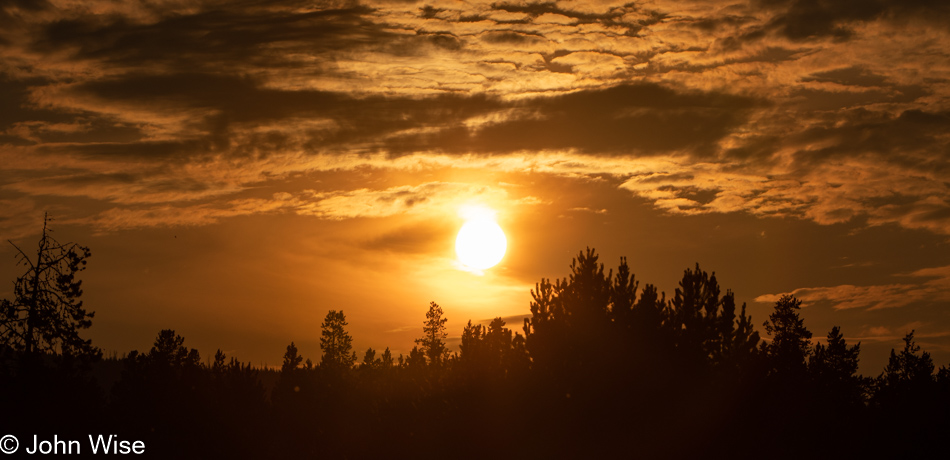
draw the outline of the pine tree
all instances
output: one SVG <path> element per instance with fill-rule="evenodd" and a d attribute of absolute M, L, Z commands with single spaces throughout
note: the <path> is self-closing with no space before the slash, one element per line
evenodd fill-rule
<path fill-rule="evenodd" d="M 355 352 L 351 354 L 352 348 L 352 337 L 345 331 L 344 327 L 348 324 L 345 319 L 343 311 L 330 310 L 327 315 L 322 325 L 321 340 L 320 346 L 323 351 L 323 355 L 321 359 L 321 367 L 338 370 L 351 368 L 356 360 Z"/>
<path fill-rule="evenodd" d="M 423 370 L 426 365 L 426 355 L 424 351 L 420 350 L 418 346 L 414 346 L 407 357 L 403 358 L 403 363 L 407 369 L 416 372 Z"/>
<path fill-rule="evenodd" d="M 217 348 L 211 368 L 212 372 L 216 375 L 222 374 L 226 369 L 226 357 L 225 353 L 221 350 Z"/>
<path fill-rule="evenodd" d="M 697 263 L 694 270 L 686 269 L 670 303 L 667 312 L 668 328 L 672 333 L 681 356 L 690 360 L 695 364 L 709 360 L 718 361 L 722 351 L 722 323 L 719 310 L 721 305 L 720 289 L 714 272 L 711 276 L 706 272 L 701 270 Z M 732 326 L 732 320 L 728 319 L 728 327 Z"/>
<path fill-rule="evenodd" d="M 614 321 L 618 323 L 621 327 L 627 329 L 632 326 L 634 305 L 636 304 L 636 294 L 640 283 L 630 271 L 625 257 L 621 257 L 617 273 L 614 278 L 611 288 L 610 313 Z"/>
<path fill-rule="evenodd" d="M 274 405 L 284 410 L 293 410 L 302 401 L 301 396 L 309 394 L 311 386 L 307 377 L 309 369 L 300 367 L 305 358 L 300 355 L 294 342 L 287 346 L 284 356 L 280 374 L 271 395 Z M 311 364 L 308 358 L 306 363 Z"/>
<path fill-rule="evenodd" d="M 394 365 L 394 360 L 391 352 L 388 346 L 384 351 L 382 355 L 380 360 L 380 364 L 383 369 L 391 369 Z"/>
<path fill-rule="evenodd" d="M 771 343 L 763 344 L 763 348 L 770 362 L 771 373 L 791 378 L 803 377 L 806 370 L 806 364 L 811 352 L 810 340 L 813 334 L 804 326 L 804 321 L 799 315 L 802 301 L 790 295 L 785 294 L 777 301 L 773 312 L 764 324 L 765 330 L 772 338 Z"/>
<path fill-rule="evenodd" d="M 426 319 L 423 330 L 424 336 L 414 341 L 421 346 L 430 366 L 441 367 L 444 363 L 448 356 L 449 352 L 445 345 L 445 340 L 447 336 L 445 329 L 445 324 L 448 320 L 442 317 L 443 311 L 441 307 L 433 301 L 426 315 Z"/>
<path fill-rule="evenodd" d="M 460 347 L 460 364 L 466 369 L 474 373 L 479 372 L 487 367 L 488 353 L 485 339 L 485 328 L 479 324 L 473 325 L 470 319 L 462 332 Z"/>
<path fill-rule="evenodd" d="M 914 331 L 910 331 L 903 339 L 905 345 L 903 350 L 897 354 L 892 348 L 888 363 L 880 379 L 883 384 L 891 387 L 914 386 L 931 383 L 934 378 L 933 374 L 935 367 L 929 352 L 923 351 L 914 341 Z"/>
<path fill-rule="evenodd" d="M 298 368 L 303 360 L 303 357 L 298 355 L 298 350 L 293 341 L 287 348 L 283 358 L 283 362 L 281 370 L 284 373 L 292 372 Z"/>
<path fill-rule="evenodd" d="M 374 368 L 379 364 L 380 360 L 375 357 L 376 353 L 372 348 L 368 348 L 365 353 L 361 364 L 360 365 L 361 368 Z"/>
<path fill-rule="evenodd" d="M 48 224 L 50 219 L 46 216 L 35 259 L 31 258 L 24 250 L 10 242 L 18 252 L 19 264 L 25 265 L 28 270 L 14 282 L 14 301 L 2 301 L 3 307 L 0 311 L 0 344 L 23 351 L 29 355 L 37 351 L 57 352 L 69 355 L 98 358 L 102 353 L 91 345 L 91 340 L 81 338 L 78 332 L 91 326 L 94 312 L 87 312 L 80 298 L 83 292 L 77 273 L 85 269 L 86 259 L 92 255 L 88 248 L 74 243 L 61 244 L 52 237 Z"/>
<path fill-rule="evenodd" d="M 857 405 L 862 402 L 862 395 L 861 378 L 857 375 L 859 361 L 860 343 L 849 348 L 838 326 L 834 326 L 827 336 L 827 346 L 820 343 L 815 346 L 814 352 L 808 364 L 809 371 L 816 386 L 817 392 L 836 405 Z"/>
<path fill-rule="evenodd" d="M 153 346 L 147 356 L 149 360 L 156 365 L 163 367 L 170 367 L 174 368 L 192 364 L 196 365 L 200 363 L 200 358 L 198 358 L 196 363 L 197 351 L 193 349 L 190 351 L 183 345 L 185 339 L 181 336 L 176 334 L 174 330 L 168 329 L 160 331 Z"/>

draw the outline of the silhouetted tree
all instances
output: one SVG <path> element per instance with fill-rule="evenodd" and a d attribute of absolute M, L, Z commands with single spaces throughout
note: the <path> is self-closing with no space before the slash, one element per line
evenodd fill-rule
<path fill-rule="evenodd" d="M 298 355 L 298 350 L 293 341 L 287 348 L 283 357 L 282 372 L 289 372 L 299 368 L 300 365 L 304 358 Z"/>
<path fill-rule="evenodd" d="M 810 344 L 812 334 L 804 325 L 804 320 L 798 315 L 802 302 L 793 296 L 785 294 L 776 303 L 773 312 L 764 324 L 765 330 L 771 337 L 771 341 L 762 345 L 763 349 L 767 356 L 771 373 L 779 375 L 786 379 L 798 379 L 805 375 L 807 361 L 812 351 Z"/>
<path fill-rule="evenodd" d="M 226 366 L 226 355 L 222 350 L 218 349 L 215 354 L 214 359 L 212 363 L 211 370 L 215 375 L 219 375 L 224 373 Z"/>
<path fill-rule="evenodd" d="M 729 289 L 723 296 L 714 272 L 710 274 L 701 270 L 697 263 L 694 270 L 687 269 L 666 311 L 665 328 L 672 332 L 678 354 L 681 359 L 686 359 L 692 365 L 703 363 L 718 366 L 749 360 L 759 342 L 758 333 L 754 331 L 744 303 L 738 317 L 736 313 L 734 295 Z"/>
<path fill-rule="evenodd" d="M 542 279 L 531 292 L 533 300 L 530 304 L 531 318 L 526 319 L 524 327 L 526 346 L 533 360 L 533 364 L 539 372 L 560 374 L 558 378 L 568 387 L 574 385 L 566 380 L 578 380 L 577 376 L 581 376 L 592 372 L 591 368 L 603 365 L 606 361 L 603 351 L 612 347 L 604 341 L 611 339 L 610 328 L 610 304 L 613 291 L 611 283 L 612 272 L 605 274 L 603 264 L 598 263 L 598 256 L 594 250 L 588 248 L 571 261 L 569 277 L 552 283 L 550 279 Z"/>
<path fill-rule="evenodd" d="M 687 269 L 669 304 L 668 318 L 676 340 L 676 344 L 681 356 L 693 360 L 693 364 L 704 361 L 718 350 L 720 345 L 716 328 L 717 316 L 720 303 L 720 289 L 714 274 L 710 277 L 707 273 L 701 270 L 697 263 L 695 271 Z"/>
<path fill-rule="evenodd" d="M 727 354 L 732 358 L 733 362 L 741 366 L 748 366 L 750 361 L 756 353 L 760 342 L 760 337 L 758 332 L 754 330 L 751 316 L 746 314 L 746 305 L 744 302 L 732 333 L 732 343 L 728 346 Z M 733 295 L 731 291 L 727 291 L 731 301 Z"/>
<path fill-rule="evenodd" d="M 405 359 L 404 364 L 407 369 L 418 372 L 425 368 L 426 364 L 426 353 L 415 345 Z"/>
<path fill-rule="evenodd" d="M 182 367 L 187 365 L 196 366 L 200 365 L 200 357 L 196 349 L 190 350 L 183 345 L 185 339 L 170 329 L 166 329 L 160 331 L 153 346 L 150 351 L 146 356 L 148 360 L 158 366 L 165 367 Z"/>
<path fill-rule="evenodd" d="M 933 453 L 932 447 L 946 440 L 947 415 L 950 410 L 947 399 L 939 394 L 939 387 L 934 376 L 934 364 L 929 353 L 921 350 L 914 340 L 914 330 L 905 335 L 903 349 L 899 353 L 892 349 L 884 372 L 876 379 L 874 391 L 870 401 L 877 414 L 876 427 L 878 434 L 874 440 L 881 454 L 892 456 L 905 456 L 909 458 L 923 458 Z M 880 443 L 886 439 L 900 439 L 899 443 Z"/>
<path fill-rule="evenodd" d="M 445 329 L 445 324 L 448 320 L 442 317 L 443 311 L 441 307 L 436 302 L 430 302 L 430 306 L 425 319 L 423 331 L 425 336 L 414 341 L 421 346 L 421 350 L 428 360 L 429 365 L 438 368 L 443 365 L 449 354 L 449 352 L 445 345 L 445 340 L 447 336 Z"/>
<path fill-rule="evenodd" d="M 816 385 L 815 390 L 826 397 L 829 402 L 838 405 L 848 405 L 855 406 L 862 402 L 862 382 L 857 373 L 859 361 L 860 343 L 849 348 L 838 326 L 834 326 L 827 336 L 827 346 L 820 343 L 815 346 L 814 352 L 808 364 L 809 371 Z"/>
<path fill-rule="evenodd" d="M 351 354 L 352 346 L 352 337 L 343 329 L 347 324 L 343 311 L 330 310 L 327 315 L 321 327 L 322 329 L 320 346 L 323 351 L 323 355 L 321 359 L 321 368 L 340 370 L 349 369 L 357 359 L 355 353 Z"/>
<path fill-rule="evenodd" d="M 482 326 L 469 321 L 462 332 L 460 352 L 448 354 L 443 310 L 432 301 L 424 323 L 424 335 L 406 356 L 366 349 L 358 369 L 349 372 L 357 358 L 342 312 L 330 311 L 323 325 L 323 359 L 319 368 L 302 356 L 293 341 L 286 349 L 281 369 L 254 369 L 217 350 L 206 366 L 173 330 L 161 330 L 149 352 L 110 362 L 122 368 L 110 401 L 61 409 L 61 413 L 106 414 L 102 420 L 145 438 L 154 455 L 164 458 L 293 458 L 302 456 L 335 458 L 420 457 L 491 439 L 491 450 L 520 458 L 615 458 L 637 453 L 647 458 L 694 458 L 716 451 L 733 458 L 800 458 L 804 456 L 925 458 L 944 442 L 950 423 L 950 369 L 942 367 L 935 378 L 933 360 L 907 334 L 902 352 L 892 351 L 888 365 L 873 384 L 857 374 L 860 344 L 849 346 L 837 326 L 814 348 L 800 314 L 801 301 L 789 295 L 780 298 L 764 327 L 772 339 L 763 345 L 744 306 L 738 307 L 734 293 L 719 286 L 715 273 L 704 273 L 698 265 L 686 271 L 670 301 L 651 284 L 640 285 L 622 257 L 616 271 L 606 271 L 593 250 L 587 248 L 571 263 L 571 275 L 558 281 L 543 280 L 532 289 L 531 317 L 524 322 L 527 337 L 513 333 L 499 317 Z M 34 415 L 30 427 L 60 406 L 41 402 L 59 395 L 64 386 L 52 372 L 27 380 L 0 365 L 0 403 L 12 413 Z M 864 404 L 862 388 L 869 392 L 869 404 Z"/>
<path fill-rule="evenodd" d="M 587 248 L 586 254 L 582 254 L 572 261 L 571 271 L 564 289 L 559 297 L 563 306 L 563 311 L 574 325 L 582 328 L 595 327 L 603 323 L 609 313 L 611 299 L 613 292 L 610 280 L 612 273 L 604 274 L 604 265 L 597 262 L 599 257 L 593 249 Z"/>
<path fill-rule="evenodd" d="M 487 328 L 481 325 L 473 325 L 470 320 L 463 331 L 458 360 L 459 366 L 472 377 L 503 378 L 512 371 L 519 372 L 527 369 L 528 361 L 523 338 L 518 334 L 512 335 L 512 331 L 505 327 L 505 322 L 500 317 L 493 319 Z"/>
<path fill-rule="evenodd" d="M 634 321 L 634 309 L 637 299 L 637 291 L 640 283 L 630 271 L 625 257 L 621 257 L 617 272 L 613 280 L 611 287 L 610 304 L 611 304 L 610 313 L 614 321 L 626 328 L 631 328 Z"/>
<path fill-rule="evenodd" d="M 942 392 L 948 397 L 950 397 L 950 367 L 946 366 L 941 366 L 937 372 L 935 379 Z"/>
<path fill-rule="evenodd" d="M 929 382 L 933 380 L 934 365 L 930 354 L 925 351 L 921 352 L 921 348 L 914 341 L 914 331 L 907 333 L 903 340 L 905 344 L 904 349 L 898 354 L 892 349 L 888 363 L 881 377 L 886 385 L 893 386 Z"/>
<path fill-rule="evenodd" d="M 370 368 L 379 367 L 380 360 L 375 357 L 376 353 L 372 348 L 368 348 L 365 353 L 360 367 L 363 368 Z"/>
<path fill-rule="evenodd" d="M 311 378 L 312 368 L 308 369 L 300 366 L 304 361 L 304 357 L 300 355 L 295 343 L 291 342 L 286 348 L 283 358 L 280 373 L 271 392 L 271 399 L 275 408 L 281 413 L 286 413 L 294 411 L 307 404 L 312 393 L 313 382 Z"/>
<path fill-rule="evenodd" d="M 487 352 L 484 339 L 484 327 L 479 324 L 473 325 L 470 319 L 462 332 L 460 347 L 460 361 L 468 365 L 475 366 L 475 363 L 480 364 L 486 360 Z"/>
<path fill-rule="evenodd" d="M 632 308 L 631 317 L 631 333 L 641 338 L 640 342 L 649 343 L 656 347 L 665 347 L 657 342 L 661 340 L 661 335 L 664 329 L 666 301 L 665 294 L 658 293 L 656 287 L 651 284 L 645 285 L 642 293 Z"/>
<path fill-rule="evenodd" d="M 14 300 L 2 302 L 0 310 L 0 344 L 30 355 L 35 351 L 44 351 L 76 356 L 99 357 L 102 353 L 91 345 L 91 340 L 80 338 L 79 331 L 90 327 L 94 312 L 87 312 L 80 298 L 83 292 L 77 274 L 85 268 L 86 260 L 91 254 L 88 248 L 74 243 L 61 244 L 50 235 L 51 231 L 48 227 L 49 218 L 45 215 L 42 233 L 34 259 L 18 246 L 10 242 L 18 252 L 18 263 L 26 267 L 26 272 L 15 280 L 14 287 Z"/>
<path fill-rule="evenodd" d="M 394 362 L 392 354 L 388 346 L 384 351 L 381 357 L 380 362 L 380 366 L 384 369 L 389 369 L 394 366 Z"/>
<path fill-rule="evenodd" d="M 113 402 L 119 409 L 122 419 L 136 429 L 147 430 L 165 441 L 176 439 L 183 445 L 190 445 L 194 443 L 192 436 L 202 424 L 207 423 L 211 377 L 200 364 L 200 356 L 197 350 L 184 347 L 185 339 L 168 328 L 159 332 L 149 353 L 141 354 L 133 351 L 123 361 L 122 377 L 113 389 Z"/>

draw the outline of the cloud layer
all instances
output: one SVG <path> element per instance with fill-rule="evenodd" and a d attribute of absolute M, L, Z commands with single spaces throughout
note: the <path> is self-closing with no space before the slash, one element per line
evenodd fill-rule
<path fill-rule="evenodd" d="M 940 25 L 950 14 L 940 2 L 747 2 L 722 7 L 702 1 L 623 3 L 452 3 L 252 2 L 72 2 L 7 2 L 0 15 L 1 98 L 9 108 L 0 118 L 0 151 L 5 171 L 0 193 L 13 203 L 0 225 L 13 234 L 23 207 L 79 197 L 92 201 L 69 216 L 105 230 L 156 225 L 200 224 L 250 212 L 298 212 L 282 198 L 284 192 L 298 197 L 306 188 L 287 187 L 279 193 L 251 194 L 257 184 L 303 174 L 367 168 L 380 172 L 443 165 L 489 171 L 506 164 L 544 164 L 543 174 L 608 174 L 621 180 L 621 187 L 673 214 L 735 212 L 809 219 L 825 225 L 859 219 L 869 225 L 893 224 L 950 235 L 948 156 L 950 124 L 948 33 Z M 348 214 L 343 208 L 313 213 L 326 219 Z M 417 179 L 401 186 L 423 187 Z"/>

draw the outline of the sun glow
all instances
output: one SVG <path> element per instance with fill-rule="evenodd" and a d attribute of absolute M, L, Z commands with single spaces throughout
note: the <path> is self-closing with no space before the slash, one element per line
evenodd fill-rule
<path fill-rule="evenodd" d="M 495 212 L 488 208 L 477 206 L 465 206 L 460 210 L 460 214 L 465 220 L 456 239 L 456 252 L 459 262 L 466 267 L 475 270 L 485 270 L 498 264 L 504 256 L 507 248 L 507 240 L 503 231 L 495 220 Z"/>

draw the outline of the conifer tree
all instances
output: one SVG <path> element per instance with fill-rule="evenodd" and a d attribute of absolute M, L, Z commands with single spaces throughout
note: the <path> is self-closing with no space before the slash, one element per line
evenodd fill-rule
<path fill-rule="evenodd" d="M 828 400 L 832 401 L 837 405 L 856 405 L 862 402 L 862 395 L 861 380 L 857 373 L 859 361 L 860 343 L 849 348 L 838 326 L 834 326 L 827 336 L 827 345 L 819 343 L 815 346 L 814 351 L 808 365 L 809 371 L 815 384 L 815 389 Z"/>
<path fill-rule="evenodd" d="M 907 333 L 903 340 L 905 344 L 904 349 L 898 354 L 892 348 L 888 363 L 883 373 L 879 378 L 882 384 L 890 387 L 915 386 L 932 382 L 935 367 L 929 352 L 921 351 L 921 347 L 914 342 L 914 331 Z"/>
<path fill-rule="evenodd" d="M 423 330 L 424 336 L 414 341 L 421 346 L 421 350 L 428 360 L 428 364 L 432 366 L 439 367 L 443 365 L 449 354 L 448 350 L 445 346 L 445 340 L 447 336 L 445 329 L 445 324 L 448 320 L 442 317 L 443 311 L 441 307 L 433 301 L 426 315 L 426 319 Z"/>
<path fill-rule="evenodd" d="M 360 365 L 361 368 L 370 368 L 375 367 L 379 363 L 379 359 L 375 358 L 376 352 L 372 348 L 368 348 L 364 354 L 363 360 Z"/>
<path fill-rule="evenodd" d="M 91 345 L 91 340 L 81 338 L 78 332 L 91 326 L 94 312 L 88 312 L 79 298 L 83 295 L 82 281 L 77 278 L 77 273 L 85 269 L 86 259 L 92 254 L 88 248 L 74 243 L 59 243 L 52 236 L 48 224 L 50 219 L 46 215 L 35 258 L 30 257 L 25 251 L 11 242 L 18 253 L 19 263 L 25 266 L 27 270 L 14 282 L 14 300 L 4 300 L 0 309 L 0 345 L 23 351 L 29 355 L 37 351 L 60 353 L 77 356 L 98 358 L 102 353 Z"/>
<path fill-rule="evenodd" d="M 298 368 L 303 360 L 303 357 L 298 355 L 298 350 L 293 341 L 287 348 L 283 357 L 282 372 L 286 373 L 291 372 Z"/>
<path fill-rule="evenodd" d="M 323 355 L 321 359 L 321 367 L 340 370 L 341 369 L 349 369 L 357 359 L 354 351 L 351 355 L 352 347 L 352 338 L 344 329 L 347 324 L 343 311 L 330 310 L 327 315 L 321 327 L 322 329 L 320 346 L 323 351 Z"/>
<path fill-rule="evenodd" d="M 380 366 L 385 369 L 391 369 L 394 365 L 394 360 L 391 352 L 388 346 L 384 351 L 380 359 Z"/>
<path fill-rule="evenodd" d="M 765 329 L 772 339 L 769 343 L 762 345 L 770 363 L 770 372 L 790 378 L 803 377 L 806 369 L 806 364 L 811 352 L 810 340 L 812 335 L 804 325 L 804 321 L 799 315 L 802 301 L 790 295 L 785 294 L 776 303 L 773 312 L 764 324 Z"/>

